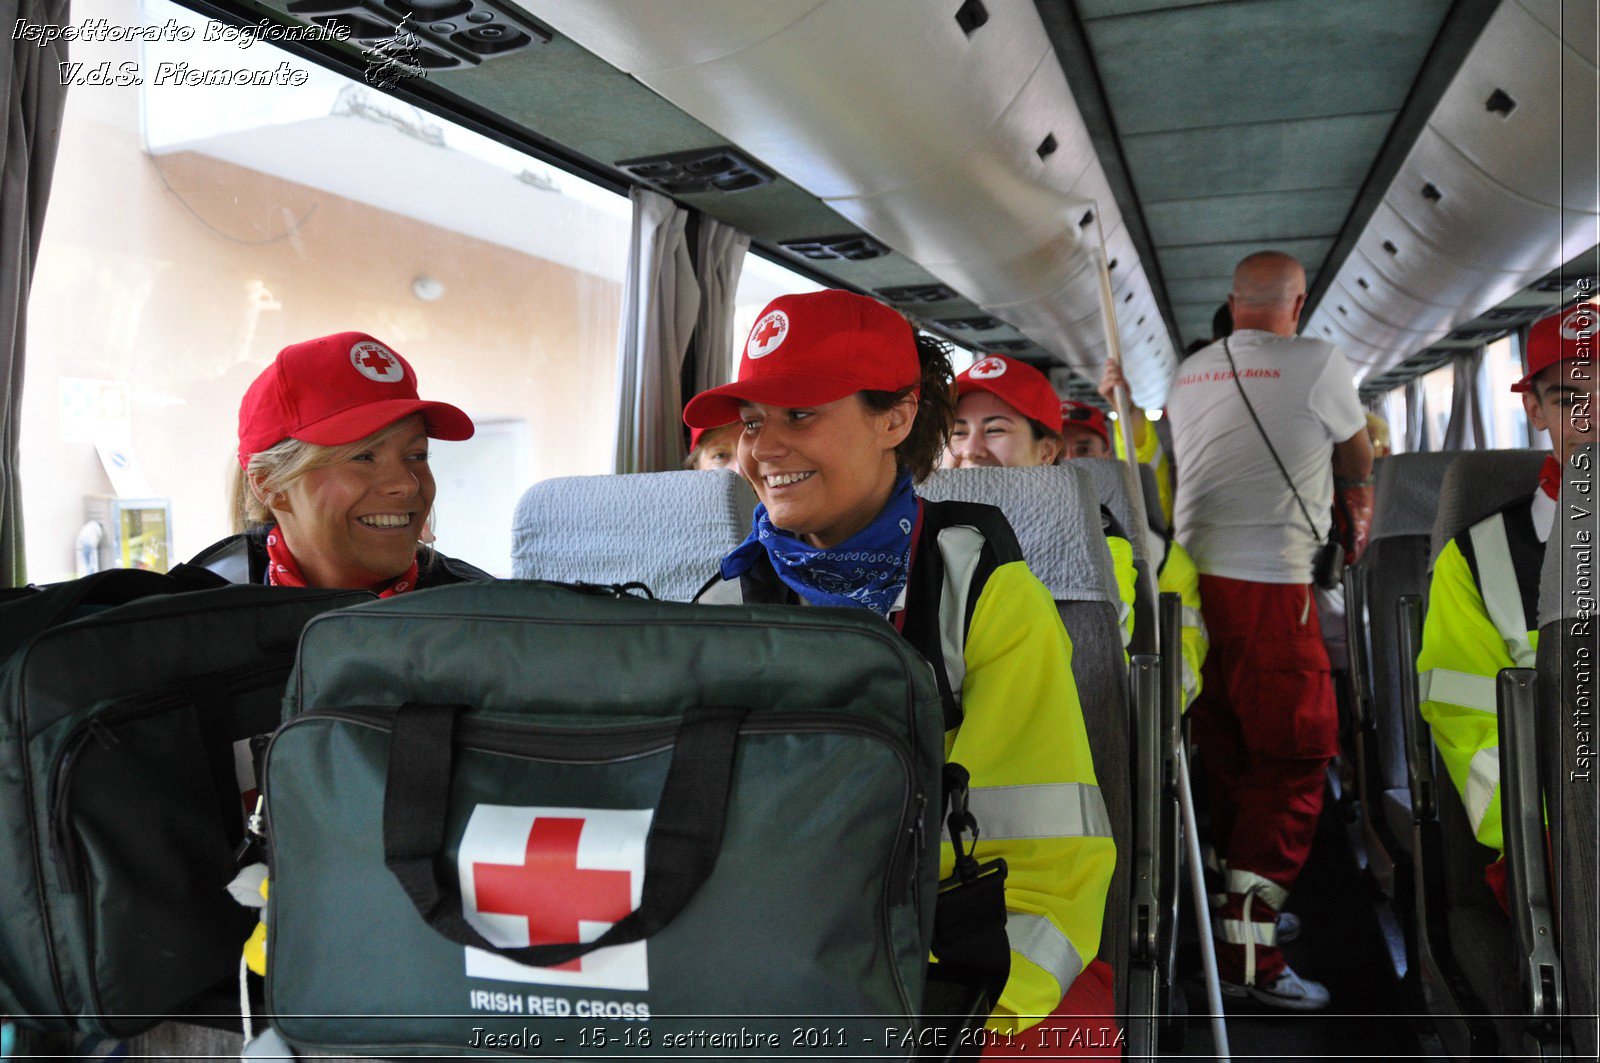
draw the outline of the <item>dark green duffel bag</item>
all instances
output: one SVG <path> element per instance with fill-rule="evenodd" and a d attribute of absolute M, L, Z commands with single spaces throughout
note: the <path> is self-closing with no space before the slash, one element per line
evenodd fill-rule
<path fill-rule="evenodd" d="M 773 1054 L 911 1054 L 904 1040 L 885 1047 L 885 1029 L 915 1029 L 926 974 L 938 861 L 942 713 L 930 668 L 884 621 L 863 611 L 766 607 L 707 607 L 602 596 L 552 584 L 508 581 L 428 590 L 325 615 L 306 629 L 283 724 L 266 753 L 265 782 L 271 850 L 267 998 L 278 1032 L 297 1049 L 380 1054 L 488 1051 L 581 1058 L 621 1051 L 694 1056 Z"/>
<path fill-rule="evenodd" d="M 254 787 L 247 742 L 275 727 L 299 632 L 312 615 L 372 597 L 363 593 L 230 586 L 193 590 L 219 580 L 191 572 L 182 577 L 119 569 L 39 590 L 0 606 L 0 897 L 0 1012 L 34 1028 L 130 1036 L 189 1006 L 199 994 L 237 978 L 239 951 L 255 920 L 228 895 L 235 847 L 244 835 L 246 791 Z"/>

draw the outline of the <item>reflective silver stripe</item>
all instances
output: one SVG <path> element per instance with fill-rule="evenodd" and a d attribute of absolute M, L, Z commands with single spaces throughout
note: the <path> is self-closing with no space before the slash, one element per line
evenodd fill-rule
<path fill-rule="evenodd" d="M 939 627 L 946 674 L 957 705 L 961 704 L 963 684 L 966 672 L 964 656 L 967 608 L 970 587 L 985 541 L 981 533 L 970 526 L 955 526 L 940 531 L 937 542 L 944 564 L 944 584 L 939 595 Z"/>
<path fill-rule="evenodd" d="M 725 605 L 737 605 L 744 604 L 744 599 L 742 585 L 739 579 L 720 580 L 712 584 L 695 600 L 696 604 Z"/>
<path fill-rule="evenodd" d="M 1436 668 L 1419 674 L 1419 689 L 1421 700 L 1441 702 L 1463 706 L 1488 713 L 1497 713 L 1497 693 L 1495 680 L 1489 677 L 1441 668 Z"/>
<path fill-rule="evenodd" d="M 1117 599 L 1118 624 L 1121 634 L 1122 646 L 1126 651 L 1131 644 L 1132 634 L 1130 621 L 1133 607 L 1130 603 L 1122 599 L 1119 592 Z"/>
<path fill-rule="evenodd" d="M 1512 560 L 1503 516 L 1497 514 L 1474 525 L 1469 531 L 1477 562 L 1480 592 L 1490 619 L 1501 636 L 1517 667 L 1533 667 L 1536 654 L 1530 643 L 1520 589 Z"/>
<path fill-rule="evenodd" d="M 1100 788 L 1091 784 L 1073 783 L 972 787 L 968 806 L 977 819 L 981 840 L 1085 837 L 1112 837 L 1112 828 Z"/>
<path fill-rule="evenodd" d="M 1006 928 L 1010 948 L 1054 976 L 1064 993 L 1083 968 L 1082 958 L 1066 935 L 1044 916 L 1008 910 Z"/>
<path fill-rule="evenodd" d="M 1247 870 L 1230 869 L 1226 873 L 1226 888 L 1228 892 L 1243 895 L 1254 889 L 1262 902 L 1276 910 L 1281 908 L 1288 898 L 1288 889 Z"/>
<path fill-rule="evenodd" d="M 1275 923 L 1235 920 L 1221 920 L 1221 936 L 1225 942 L 1237 945 L 1253 944 L 1268 946 L 1276 946 L 1277 934 Z"/>
<path fill-rule="evenodd" d="M 1499 751 L 1496 745 L 1477 750 L 1471 760 L 1463 796 L 1463 800 L 1474 834 L 1477 834 L 1498 790 L 1500 774 Z"/>
<path fill-rule="evenodd" d="M 1192 704 L 1199 692 L 1199 681 L 1186 657 L 1182 662 L 1182 685 L 1184 696 L 1184 709 Z"/>
<path fill-rule="evenodd" d="M 1183 606 L 1182 611 L 1182 626 L 1198 631 L 1202 639 L 1208 639 L 1208 632 L 1206 628 L 1201 610 L 1190 606 Z"/>

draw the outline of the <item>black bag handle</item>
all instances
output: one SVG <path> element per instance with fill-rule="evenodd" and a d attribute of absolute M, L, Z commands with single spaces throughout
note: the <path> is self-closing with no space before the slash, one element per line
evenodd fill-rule
<path fill-rule="evenodd" d="M 668 925 L 709 877 L 719 856 L 739 732 L 747 707 L 701 706 L 686 710 L 676 738 L 660 801 L 647 839 L 646 864 L 640 905 L 594 941 L 503 947 L 489 942 L 466 920 L 455 875 L 438 876 L 434 861 L 444 848 L 456 720 L 464 706 L 408 703 L 397 709 L 392 731 L 383 812 L 384 862 L 430 927 L 451 941 L 489 951 L 529 966 L 558 966 L 605 947 L 647 939 Z"/>

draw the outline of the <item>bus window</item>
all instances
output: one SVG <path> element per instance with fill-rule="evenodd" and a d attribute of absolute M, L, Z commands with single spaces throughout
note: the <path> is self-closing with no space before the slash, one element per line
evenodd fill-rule
<path fill-rule="evenodd" d="M 744 342 L 759 313 L 773 299 L 780 295 L 821 291 L 823 286 L 801 274 L 752 251 L 746 254 L 735 293 L 734 321 L 731 334 L 734 338 L 725 381 L 735 380 Z"/>
<path fill-rule="evenodd" d="M 616 345 L 630 222 L 628 200 L 262 42 L 227 50 L 228 65 L 266 71 L 275 81 L 246 87 L 161 83 L 156 72 L 218 66 L 220 45 L 203 43 L 209 21 L 166 0 L 104 0 L 73 6 L 75 22 L 94 17 L 132 26 L 176 23 L 197 28 L 192 42 L 74 42 L 70 58 L 83 78 L 71 87 L 30 305 L 21 449 L 29 576 L 38 583 L 72 577 L 87 507 L 112 497 L 170 502 L 168 558 L 182 560 L 232 531 L 223 495 L 241 393 L 263 366 L 288 343 L 347 329 L 369 331 L 412 361 L 431 396 L 460 406 L 484 428 L 473 442 L 436 444 L 437 526 L 441 548 L 497 574 L 510 574 L 510 513 L 520 489 L 539 477 L 609 471 L 615 420 Z M 145 84 L 95 84 L 94 70 L 141 73 Z"/>
<path fill-rule="evenodd" d="M 1538 432 L 1536 440 L 1530 442 L 1528 421 L 1520 398 L 1511 392 L 1511 385 L 1522 378 L 1524 371 L 1515 339 L 1509 336 L 1490 344 L 1486 349 L 1484 363 L 1487 392 L 1485 411 L 1486 427 L 1490 434 L 1492 447 L 1503 449 L 1528 447 L 1549 448 L 1548 433 Z"/>

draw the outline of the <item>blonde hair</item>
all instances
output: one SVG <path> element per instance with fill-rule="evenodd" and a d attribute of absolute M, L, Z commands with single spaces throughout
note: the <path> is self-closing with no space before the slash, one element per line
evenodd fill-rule
<path fill-rule="evenodd" d="M 246 532 L 277 523 L 266 500 L 287 489 L 294 481 L 317 469 L 340 463 L 374 447 L 401 430 L 411 420 L 408 416 L 354 442 L 336 446 L 319 445 L 289 438 L 251 456 L 247 466 L 241 467 L 236 460 L 231 465 L 230 496 L 234 532 Z"/>

